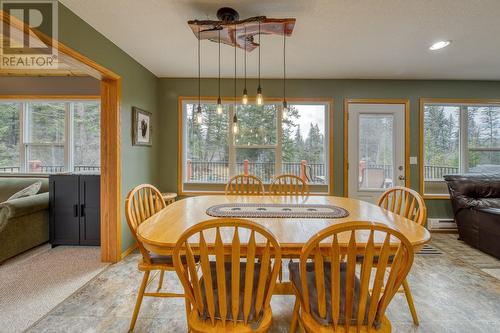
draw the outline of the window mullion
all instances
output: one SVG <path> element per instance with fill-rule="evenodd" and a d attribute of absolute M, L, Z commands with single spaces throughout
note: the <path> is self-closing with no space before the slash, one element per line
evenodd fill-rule
<path fill-rule="evenodd" d="M 74 122 L 74 103 L 69 102 L 65 104 L 65 127 L 64 146 L 64 150 L 65 154 L 64 155 L 65 159 L 64 161 L 65 167 L 68 172 L 74 172 L 74 141 L 73 136 L 74 126 L 73 128 Z"/>
<path fill-rule="evenodd" d="M 468 172 L 468 113 L 468 108 L 466 105 L 460 107 L 460 113 L 459 115 L 460 119 L 459 142 L 460 162 L 459 169 L 462 174 Z"/>
<path fill-rule="evenodd" d="M 282 140 L 282 130 L 283 132 L 282 125 L 283 117 L 282 106 L 280 109 L 278 106 L 277 111 L 277 129 L 276 127 L 277 133 L 275 155 L 275 176 L 282 174 Z"/>
<path fill-rule="evenodd" d="M 229 178 L 233 177 L 236 173 L 236 155 L 235 140 L 235 136 L 232 129 L 233 129 L 233 118 L 235 113 L 234 106 L 235 105 L 230 104 L 229 107 L 229 127 L 228 134 L 229 138 L 228 143 L 229 147 L 228 151 L 229 155 Z"/>
<path fill-rule="evenodd" d="M 26 165 L 26 123 L 27 119 L 26 114 L 26 102 L 20 103 L 19 115 L 20 127 L 19 125 L 20 130 L 19 137 L 19 160 L 20 172 L 23 173 L 27 172 Z"/>

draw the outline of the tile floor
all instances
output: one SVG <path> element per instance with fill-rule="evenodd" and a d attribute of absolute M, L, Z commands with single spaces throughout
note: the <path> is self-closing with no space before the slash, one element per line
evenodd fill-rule
<path fill-rule="evenodd" d="M 446 332 L 500 332 L 500 280 L 494 277 L 500 269 L 500 261 L 468 246 L 457 240 L 455 234 L 434 234 L 431 244 L 442 251 L 442 255 L 417 255 L 409 279 L 420 321 L 420 326 L 414 326 L 403 294 L 397 294 L 389 307 L 387 314 L 392 323 L 393 331 L 398 333 L 415 332 L 435 333 Z M 111 266 L 81 289 L 63 302 L 28 330 L 28 332 L 127 332 L 130 319 L 135 301 L 136 294 L 142 275 L 137 271 L 136 264 L 139 254 L 132 254 L 120 263 Z M 183 299 L 157 299 L 145 298 L 140 313 L 135 332 L 185 332 L 186 328 Z M 272 301 L 274 320 L 271 332 L 287 332 L 294 299 L 288 296 L 276 296 Z M 166 275 L 166 288 L 181 290 L 173 275 Z"/>

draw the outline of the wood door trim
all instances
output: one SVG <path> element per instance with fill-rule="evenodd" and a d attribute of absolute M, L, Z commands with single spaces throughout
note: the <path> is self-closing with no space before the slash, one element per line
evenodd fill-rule
<path fill-rule="evenodd" d="M 34 29 L 24 29 L 24 23 L 0 10 L 0 23 L 5 22 L 15 29 L 19 30 L 24 34 L 32 34 L 48 45 L 51 45 L 58 50 L 61 62 L 76 70 L 101 80 L 101 185 L 101 213 L 100 217 L 101 229 L 101 260 L 105 262 L 118 262 L 121 258 L 121 163 L 120 112 L 121 90 L 121 77 L 117 74 L 66 45 Z"/>
<path fill-rule="evenodd" d="M 99 95 L 0 95 L 0 100 L 65 100 L 69 101 L 80 100 L 100 100 L 101 96 Z"/>
<path fill-rule="evenodd" d="M 410 104 L 409 99 L 389 99 L 385 98 L 375 99 L 363 99 L 355 98 L 357 99 L 344 98 L 344 145 L 343 149 L 344 151 L 343 155 L 344 159 L 343 172 L 343 183 L 344 197 L 348 197 L 348 114 L 349 104 L 404 104 L 405 108 L 405 154 L 404 158 L 405 162 L 405 187 L 411 187 L 410 170 L 410 131 L 409 133 L 410 125 Z"/>

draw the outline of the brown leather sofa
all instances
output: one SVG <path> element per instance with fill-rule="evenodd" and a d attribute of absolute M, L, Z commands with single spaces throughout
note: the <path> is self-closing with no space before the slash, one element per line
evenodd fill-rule
<path fill-rule="evenodd" d="M 495 257 L 500 259 L 500 174 L 492 175 L 448 175 L 444 177 L 448 185 L 455 217 L 459 233 L 459 239 L 476 248 Z"/>

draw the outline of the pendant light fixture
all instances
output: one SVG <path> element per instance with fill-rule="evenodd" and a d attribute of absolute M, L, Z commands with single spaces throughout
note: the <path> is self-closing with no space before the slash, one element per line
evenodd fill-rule
<path fill-rule="evenodd" d="M 283 24 L 283 98 L 282 113 L 282 117 L 283 119 L 287 119 L 288 109 L 288 105 L 286 99 L 286 24 Z"/>
<path fill-rule="evenodd" d="M 200 46 L 200 28 L 198 25 L 198 103 L 196 115 L 196 120 L 198 124 L 201 124 L 202 122 L 201 100 L 201 67 Z"/>
<path fill-rule="evenodd" d="M 221 39 L 220 36 L 222 27 L 219 27 L 218 32 L 218 90 L 217 109 L 217 114 L 221 115 L 223 111 L 223 106 L 222 106 L 220 89 L 221 85 L 221 63 L 220 44 Z"/>
<path fill-rule="evenodd" d="M 263 103 L 263 99 L 261 83 L 260 77 L 261 75 L 261 22 L 259 19 L 258 28 L 259 41 L 258 44 L 259 44 L 258 51 L 258 84 L 256 100 L 257 105 L 262 105 Z"/>
<path fill-rule="evenodd" d="M 203 120 L 201 101 L 201 38 L 218 43 L 218 95 L 216 109 L 217 115 L 222 115 L 224 111 L 221 96 L 221 44 L 232 45 L 235 49 L 235 76 L 234 89 L 236 89 L 237 79 L 237 52 L 236 48 L 240 48 L 244 50 L 244 82 L 243 93 L 240 100 L 236 102 L 236 92 L 234 95 L 234 102 L 233 123 L 232 130 L 238 131 L 237 114 L 237 105 L 247 105 L 249 102 L 247 86 L 247 52 L 251 52 L 258 47 L 258 82 L 256 98 L 256 105 L 263 106 L 264 102 L 263 92 L 261 79 L 262 45 L 261 34 L 278 36 L 283 33 L 283 118 L 287 117 L 286 113 L 288 109 L 285 84 L 286 78 L 286 37 L 291 36 L 296 22 L 296 18 L 269 18 L 266 16 L 258 16 L 242 19 L 240 20 L 239 14 L 234 8 L 224 7 L 217 11 L 217 20 L 190 20 L 187 22 L 194 35 L 198 38 L 198 104 L 195 110 L 193 117 L 195 123 L 202 124 Z M 209 32 L 210 33 L 202 35 L 201 32 Z M 228 30 L 233 27 L 234 33 Z M 218 37 L 214 36 L 216 29 Z M 238 33 L 243 34 L 243 36 L 238 36 Z M 258 35 L 258 41 L 255 36 Z"/>
<path fill-rule="evenodd" d="M 248 99 L 247 84 L 246 86 L 247 80 L 247 72 L 246 74 L 247 66 L 247 61 L 246 63 L 247 57 L 247 44 L 246 29 L 246 25 L 244 28 L 244 34 L 245 40 L 244 38 L 245 43 L 244 48 L 244 87 L 242 99 L 242 103 L 243 105 L 247 105 L 248 103 Z"/>
<path fill-rule="evenodd" d="M 236 49 L 236 42 L 234 45 L 234 106 L 233 127 L 233 133 L 236 134 L 238 133 L 238 126 L 237 113 L 236 92 L 237 71 L 237 62 L 236 64 L 237 59 L 236 54 L 237 56 Z M 235 23 L 234 28 L 235 40 L 237 40 L 237 29 L 236 25 Z"/>

